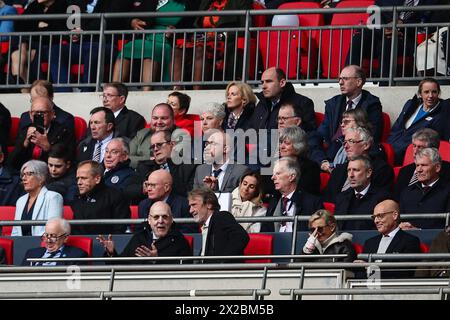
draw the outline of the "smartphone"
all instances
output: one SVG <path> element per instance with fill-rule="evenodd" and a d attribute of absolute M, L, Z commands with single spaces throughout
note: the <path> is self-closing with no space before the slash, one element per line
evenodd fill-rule
<path fill-rule="evenodd" d="M 36 128 L 39 133 L 43 134 L 45 133 L 44 120 L 44 115 L 45 114 L 37 112 L 39 113 L 35 113 L 33 117 L 33 124 Z"/>

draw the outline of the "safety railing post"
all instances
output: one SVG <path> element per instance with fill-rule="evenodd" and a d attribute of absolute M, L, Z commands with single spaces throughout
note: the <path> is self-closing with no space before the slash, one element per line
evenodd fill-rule
<path fill-rule="evenodd" d="M 392 30 L 391 45 L 390 55 L 389 72 L 389 86 L 392 86 L 394 83 L 394 76 L 396 75 L 397 59 L 398 32 L 397 27 L 398 12 L 396 7 L 394 7 L 393 10 Z M 383 34 L 385 30 L 386 29 L 383 29 Z"/>
<path fill-rule="evenodd" d="M 250 33 L 249 29 L 251 25 L 251 20 L 250 11 L 248 10 L 246 11 L 245 20 L 244 42 L 243 54 L 242 75 L 242 81 L 245 82 L 248 80 L 249 74 L 249 68 L 250 54 L 251 50 L 249 49 L 250 47 Z M 236 40 L 236 46 L 237 48 L 239 38 L 237 35 Z M 238 58 L 236 55 L 235 59 L 235 63 Z"/>
<path fill-rule="evenodd" d="M 105 34 L 104 34 L 106 27 L 106 20 L 103 14 L 102 14 L 100 18 L 100 29 L 99 40 L 98 61 L 97 67 L 96 82 L 96 92 L 99 92 L 101 89 L 101 85 L 103 77 L 104 64 L 105 38 Z M 87 72 L 87 70 L 84 71 Z"/>

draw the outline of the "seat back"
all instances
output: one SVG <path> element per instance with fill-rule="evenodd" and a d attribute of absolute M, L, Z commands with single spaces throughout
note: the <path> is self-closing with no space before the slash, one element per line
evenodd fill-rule
<path fill-rule="evenodd" d="M 14 206 L 0 206 L 0 220 L 8 220 L 10 221 L 15 220 L 15 213 L 16 207 Z M 4 236 L 11 236 L 13 226 L 2 226 L 2 233 L 0 233 Z"/>
<path fill-rule="evenodd" d="M 379 143 L 381 144 L 385 152 L 387 159 L 387 163 L 392 167 L 394 167 L 395 159 L 395 154 L 394 149 L 391 144 L 384 142 Z"/>
<path fill-rule="evenodd" d="M 398 179 L 398 177 L 399 173 L 402 168 L 401 166 L 398 166 L 393 168 L 394 174 L 393 184 L 395 185 Z"/>
<path fill-rule="evenodd" d="M 88 257 L 92 257 L 93 251 L 93 239 L 88 237 L 78 236 L 69 236 L 67 240 L 66 245 L 79 248 L 86 252 L 88 255 Z M 41 241 L 41 247 L 45 247 L 45 241 Z"/>
<path fill-rule="evenodd" d="M 353 246 L 357 255 L 362 253 L 363 251 L 363 246 L 359 244 L 355 243 L 353 243 Z"/>
<path fill-rule="evenodd" d="M 69 206 L 65 205 L 63 208 L 63 215 L 64 219 L 69 220 L 73 220 L 74 214 L 72 209 L 71 206 Z"/>
<path fill-rule="evenodd" d="M 250 239 L 244 251 L 244 256 L 261 255 L 273 255 L 273 237 L 272 235 L 257 233 L 253 233 L 248 235 Z M 263 259 L 259 260 L 245 260 L 246 263 L 269 263 L 273 261 L 270 259 Z"/>
<path fill-rule="evenodd" d="M 426 244 L 421 242 L 420 245 L 420 249 L 422 253 L 429 253 L 429 248 Z"/>
<path fill-rule="evenodd" d="M 324 113 L 319 112 L 315 112 L 315 117 L 316 127 L 319 127 L 320 125 L 324 120 Z"/>
<path fill-rule="evenodd" d="M 331 213 L 334 214 L 335 210 L 335 204 L 331 202 L 323 202 L 324 209 L 325 209 Z"/>
<path fill-rule="evenodd" d="M 76 116 L 74 118 L 74 126 L 75 124 L 74 130 L 75 138 L 77 142 L 77 143 L 85 136 L 87 129 L 87 125 L 86 121 L 83 118 Z"/>
<path fill-rule="evenodd" d="M 14 240 L 10 239 L 0 238 L 0 247 L 5 251 L 6 261 L 6 262 L 8 265 L 12 265 L 14 260 L 13 261 L 14 244 Z"/>
<path fill-rule="evenodd" d="M 347 28 L 345 29 L 340 29 L 324 30 L 322 33 L 320 49 L 321 47 L 322 76 L 325 78 L 338 78 L 341 70 L 343 69 L 349 50 L 352 36 L 356 31 L 360 31 L 362 29 L 353 29 Z M 367 13 L 334 13 L 332 19 L 331 26 L 341 26 L 345 25 L 354 26 L 366 25 L 369 14 Z M 345 1 L 337 4 L 336 8 L 367 7 L 373 4 L 373 1 L 357 1 L 345 2 Z"/>
<path fill-rule="evenodd" d="M 320 172 L 320 191 L 322 192 L 326 187 L 330 178 L 330 174 L 327 172 Z"/>
<path fill-rule="evenodd" d="M 192 236 L 184 235 L 184 237 L 187 241 L 191 249 L 192 251 L 193 249 L 193 245 L 194 237 Z"/>
<path fill-rule="evenodd" d="M 450 161 L 450 142 L 441 139 L 440 143 L 439 152 L 441 156 L 441 159 L 445 161 Z M 403 162 L 403 166 L 405 166 L 414 162 L 413 148 L 411 143 L 407 148 L 405 154 Z"/>
<path fill-rule="evenodd" d="M 389 114 L 382 112 L 383 122 L 383 129 L 381 138 L 381 142 L 387 142 L 387 140 L 391 130 L 391 122 Z"/>
<path fill-rule="evenodd" d="M 20 118 L 16 117 L 11 117 L 11 126 L 8 139 L 8 146 L 14 146 L 15 144 L 19 129 L 19 126 Z"/>

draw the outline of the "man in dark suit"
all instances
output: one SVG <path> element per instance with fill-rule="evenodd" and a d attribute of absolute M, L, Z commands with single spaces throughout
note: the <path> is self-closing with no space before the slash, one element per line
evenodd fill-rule
<path fill-rule="evenodd" d="M 417 182 L 403 190 L 400 196 L 400 209 L 401 213 L 445 213 L 450 211 L 450 186 L 440 178 L 439 174 L 441 170 L 441 159 L 437 148 L 424 148 L 415 154 L 415 159 Z M 402 222 L 402 228 L 414 229 L 415 228 L 442 229 L 444 226 L 444 219 L 415 219 L 408 222 Z"/>
<path fill-rule="evenodd" d="M 393 169 L 381 157 L 368 155 L 374 140 L 368 130 L 362 128 L 351 128 L 346 130 L 344 142 L 344 148 L 347 155 L 347 159 L 362 155 L 366 156 L 370 158 L 373 172 L 371 179 L 371 183 L 375 187 L 381 189 L 389 189 L 391 185 L 394 176 Z M 335 203 L 337 194 L 350 188 L 347 171 L 348 167 L 348 161 L 344 163 L 337 165 L 331 174 L 330 179 L 324 193 L 323 200 L 329 202 Z"/>
<path fill-rule="evenodd" d="M 44 266 L 67 265 L 79 264 L 81 263 L 72 262 L 71 260 L 54 262 L 36 262 L 32 263 L 27 261 L 28 258 L 84 258 L 88 256 L 86 252 L 78 248 L 66 245 L 69 236 L 71 231 L 70 224 L 65 219 L 59 218 L 52 218 L 47 221 L 45 228 L 45 232 L 42 236 L 42 240 L 45 241 L 45 247 L 34 248 L 27 251 L 23 260 L 22 265 L 25 266 L 29 265 L 36 266 Z"/>
<path fill-rule="evenodd" d="M 189 192 L 188 198 L 190 211 L 196 223 L 201 224 L 202 234 L 202 249 L 200 253 L 201 256 L 216 256 L 239 255 L 243 255 L 244 250 L 249 241 L 249 237 L 247 233 L 235 219 L 231 213 L 226 211 L 219 211 L 220 207 L 216 196 L 213 191 L 208 188 L 197 188 Z M 215 262 L 238 262 L 235 260 L 216 260 Z M 208 262 L 214 262 L 209 260 L 204 260 Z"/>
<path fill-rule="evenodd" d="M 230 155 L 233 151 L 230 144 L 231 143 L 231 139 L 229 135 L 220 131 L 215 131 L 210 135 L 205 143 L 204 156 L 206 163 L 198 166 L 196 169 L 194 180 L 194 187 L 197 188 L 206 186 L 212 190 L 223 193 L 230 193 L 238 186 L 241 176 L 248 170 L 247 166 L 230 161 Z"/>
<path fill-rule="evenodd" d="M 173 182 L 172 187 L 173 193 L 183 197 L 187 197 L 187 193 L 192 189 L 194 183 L 194 179 L 196 164 L 180 163 L 175 164 L 172 160 L 172 156 L 174 152 L 175 141 L 172 140 L 172 134 L 170 130 L 161 130 L 152 134 L 150 138 L 150 144 L 151 156 L 149 160 L 139 161 L 136 171 L 137 173 L 130 181 L 129 185 L 125 189 L 126 196 L 132 199 L 132 203 L 138 203 L 146 198 L 147 191 L 142 185 L 149 175 L 156 170 L 163 169 L 171 173 Z"/>
<path fill-rule="evenodd" d="M 93 160 L 97 162 L 102 163 L 104 159 L 107 144 L 111 141 L 111 139 L 119 136 L 115 130 L 115 119 L 114 114 L 109 108 L 103 107 L 97 107 L 91 110 L 89 124 L 91 134 L 79 143 L 77 161 L 80 162 L 87 160 Z"/>
<path fill-rule="evenodd" d="M 380 234 L 365 241 L 364 246 L 363 253 L 378 253 L 382 254 L 387 253 L 420 253 L 420 239 L 400 229 L 399 225 L 400 219 L 400 212 L 398 204 L 392 200 L 386 200 L 379 203 L 374 209 L 372 218 L 378 231 Z M 381 278 L 404 278 L 413 277 L 415 271 L 385 271 L 381 270 Z"/>
<path fill-rule="evenodd" d="M 350 159 L 347 169 L 347 178 L 350 183 L 350 188 L 343 192 L 337 194 L 335 206 L 335 215 L 342 214 L 349 214 L 362 215 L 373 211 L 374 207 L 381 201 L 388 199 L 389 193 L 387 189 L 374 187 L 371 183 L 371 178 L 373 172 L 370 159 L 365 156 L 357 156 Z M 373 223 L 367 220 L 349 220 L 341 223 L 340 229 L 345 230 L 369 230 L 374 228 Z"/>
<path fill-rule="evenodd" d="M 296 159 L 289 157 L 283 157 L 275 162 L 272 179 L 274 183 L 275 188 L 278 193 L 275 197 L 271 198 L 267 211 L 266 216 L 289 216 L 302 215 L 309 216 L 317 210 L 323 208 L 322 202 L 319 197 L 298 189 L 298 182 L 301 177 L 301 173 Z M 261 228 L 261 232 L 293 232 L 293 222 L 263 222 Z M 306 230 L 307 226 L 307 222 L 301 222 L 299 229 Z"/>
<path fill-rule="evenodd" d="M 439 150 L 440 142 L 440 138 L 439 133 L 434 130 L 430 128 L 423 128 L 415 132 L 412 137 L 413 154 L 415 157 L 416 153 L 424 148 L 435 148 Z M 414 162 L 402 167 L 399 172 L 394 188 L 394 197 L 398 200 L 402 191 L 408 187 L 414 184 L 418 181 L 416 173 L 415 174 L 416 166 Z M 448 183 L 450 180 L 450 164 L 448 161 L 442 160 L 440 174 L 439 172 L 440 179 Z"/>
<path fill-rule="evenodd" d="M 21 130 L 17 138 L 14 150 L 9 156 L 8 161 L 11 167 L 18 169 L 27 161 L 32 159 L 41 160 L 46 162 L 48 157 L 48 153 L 52 145 L 59 143 L 65 144 L 71 159 L 72 159 L 75 152 L 75 139 L 73 131 L 55 121 L 55 114 L 53 108 L 53 103 L 50 99 L 43 97 L 37 97 L 32 100 L 31 107 L 29 114 L 32 119 L 32 123 L 28 127 Z"/>
<path fill-rule="evenodd" d="M 102 97 L 103 105 L 113 111 L 115 118 L 115 130 L 117 131 L 117 135 L 121 137 L 126 137 L 131 140 L 135 136 L 137 132 L 145 127 L 146 122 L 143 116 L 136 112 L 127 108 L 125 104 L 128 94 L 128 90 L 126 86 L 119 82 L 104 84 Z"/>
<path fill-rule="evenodd" d="M 157 201 L 151 207 L 147 216 L 147 221 L 146 228 L 134 234 L 120 255 L 116 251 L 114 247 L 114 243 L 110 234 L 107 239 L 101 235 L 97 238 L 104 247 L 106 255 L 112 257 L 118 256 L 121 257 L 160 257 L 183 256 L 192 256 L 192 249 L 182 233 L 178 231 L 173 222 L 173 216 L 169 205 L 161 201 Z M 177 263 L 179 261 L 166 260 L 158 263 Z M 150 264 L 159 262 L 148 260 L 139 263 Z M 127 262 L 129 264 L 138 263 L 137 261 Z"/>
<path fill-rule="evenodd" d="M 140 218 L 144 218 L 148 216 L 149 208 L 156 202 L 161 201 L 166 203 L 170 206 L 173 218 L 191 218 L 187 198 L 175 194 L 172 189 L 173 179 L 170 173 L 163 169 L 155 170 L 149 175 L 145 185 L 148 198 L 139 203 L 138 213 Z M 198 232 L 198 226 L 195 224 L 180 224 L 179 229 L 184 233 L 194 233 Z"/>
<path fill-rule="evenodd" d="M 373 137 L 376 143 L 380 141 L 383 129 L 382 106 L 379 98 L 373 95 L 368 91 L 363 89 L 366 80 L 366 76 L 364 72 L 359 66 L 353 65 L 349 65 L 340 72 L 339 83 L 341 94 L 335 96 L 325 102 L 325 113 L 324 120 L 315 132 L 310 133 L 309 142 L 311 153 L 311 158 L 320 164 L 325 161 L 333 161 L 335 154 L 331 154 L 323 148 L 323 144 L 328 145 L 334 143 L 336 139 L 342 136 L 341 125 L 340 127 L 343 112 L 350 109 L 361 108 L 367 113 L 369 121 L 375 129 Z M 334 148 L 329 149 L 334 151 Z"/>

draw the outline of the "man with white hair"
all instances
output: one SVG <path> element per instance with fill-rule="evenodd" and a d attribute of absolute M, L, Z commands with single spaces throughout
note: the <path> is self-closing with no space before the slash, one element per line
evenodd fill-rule
<path fill-rule="evenodd" d="M 84 258 L 88 256 L 86 252 L 79 248 L 67 245 L 68 238 L 71 232 L 71 227 L 67 220 L 60 218 L 50 218 L 45 225 L 45 231 L 41 238 L 45 243 L 45 247 L 41 247 L 30 249 L 26 252 L 22 265 L 25 266 L 29 265 L 36 266 L 48 266 L 67 265 L 78 264 L 67 259 L 67 261 L 49 262 L 37 262 L 33 263 L 26 260 L 29 258 Z"/>
<path fill-rule="evenodd" d="M 136 174 L 134 170 L 130 167 L 129 152 L 129 143 L 123 138 L 114 138 L 107 144 L 103 165 L 105 169 L 104 176 L 105 185 L 112 187 L 121 191 L 124 191 L 129 184 L 131 180 Z"/>

